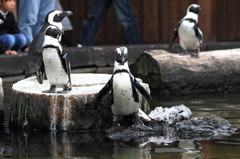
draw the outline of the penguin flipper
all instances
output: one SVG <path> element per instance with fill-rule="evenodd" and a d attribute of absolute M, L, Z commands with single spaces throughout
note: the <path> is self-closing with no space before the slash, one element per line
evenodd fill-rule
<path fill-rule="evenodd" d="M 67 57 L 65 55 L 64 60 L 65 59 L 66 68 L 69 80 L 69 84 L 71 88 L 72 85 L 71 78 L 71 68 L 70 63 Z M 68 53 L 63 54 L 66 55 Z"/>
<path fill-rule="evenodd" d="M 172 45 L 174 41 L 178 36 L 178 28 L 179 27 L 175 28 L 174 33 L 170 41 L 169 48 L 170 51 L 172 46 Z"/>
<path fill-rule="evenodd" d="M 194 27 L 195 32 L 197 37 L 198 37 L 200 44 L 200 48 L 202 46 L 203 42 L 203 35 L 201 31 L 198 26 L 198 24 L 194 25 L 197 27 Z"/>
<path fill-rule="evenodd" d="M 110 79 L 106 85 L 100 90 L 95 99 L 94 105 L 94 109 L 96 109 L 97 105 L 98 106 L 102 99 L 111 89 L 112 84 L 111 79 Z"/>
<path fill-rule="evenodd" d="M 28 55 L 27 60 L 27 64 L 25 74 L 25 78 L 29 77 L 33 74 L 40 68 L 42 57 L 42 47 L 44 40 L 44 31 L 46 31 L 42 28 L 39 32 L 34 38 L 29 47 Z"/>
<path fill-rule="evenodd" d="M 134 80 L 134 84 L 135 86 L 146 99 L 148 102 L 151 108 L 154 108 L 154 103 L 151 96 L 150 95 L 139 83 L 135 78 Z"/>
<path fill-rule="evenodd" d="M 45 72 L 43 60 L 42 59 L 40 66 L 39 65 L 39 70 L 37 71 L 36 72 L 37 81 L 41 84 L 43 83 Z"/>

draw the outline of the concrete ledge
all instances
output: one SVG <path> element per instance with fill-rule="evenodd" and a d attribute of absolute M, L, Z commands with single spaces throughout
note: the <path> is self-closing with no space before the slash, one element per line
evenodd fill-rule
<path fill-rule="evenodd" d="M 98 46 L 94 47 L 84 47 L 80 48 L 74 47 L 66 47 L 65 49 L 68 53 L 69 59 L 71 63 L 71 67 L 74 68 L 94 66 L 113 66 L 114 62 L 114 51 L 119 46 Z M 22 74 L 25 69 L 27 60 L 27 53 L 20 53 L 17 55 L 0 55 L 0 76 L 6 76 L 14 74 Z M 129 64 L 133 63 L 144 51 L 153 50 L 168 50 L 168 44 L 145 44 L 143 45 L 125 45 L 129 50 Z M 236 48 L 240 48 L 240 42 L 212 42 L 210 43 L 205 43 L 201 50 L 203 51 L 216 50 L 231 49 Z M 172 48 L 171 52 L 176 53 L 183 52 L 178 43 L 175 43 Z"/>

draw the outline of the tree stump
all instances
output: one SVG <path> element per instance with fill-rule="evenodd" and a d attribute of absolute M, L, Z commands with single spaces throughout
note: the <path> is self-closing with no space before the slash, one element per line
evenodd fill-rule
<path fill-rule="evenodd" d="M 170 93 L 181 93 L 185 94 L 193 92 L 219 91 L 224 93 L 229 92 L 234 93 L 238 93 L 240 89 L 240 79 L 239 81 L 240 73 L 240 49 L 234 49 L 230 50 L 225 50 L 204 52 L 200 52 L 199 57 L 197 58 L 192 57 L 189 55 L 182 56 L 178 54 L 169 53 L 163 50 L 156 50 L 146 51 L 142 53 L 135 63 L 130 66 L 131 72 L 135 77 L 141 78 L 144 82 L 149 83 L 149 86 L 152 91 L 159 91 L 163 94 Z"/>
<path fill-rule="evenodd" d="M 42 93 L 42 91 L 50 88 L 49 82 L 45 79 L 42 85 L 38 83 L 35 77 L 32 77 L 19 81 L 12 86 L 12 98 L 10 118 L 10 123 L 11 129 L 29 129 L 46 130 L 57 131 L 55 130 L 66 131 L 106 129 L 112 126 L 112 115 L 110 103 L 111 100 L 110 93 L 104 98 L 97 109 L 95 110 L 93 106 L 94 99 L 96 95 L 110 79 L 111 75 L 105 74 L 71 74 L 73 90 L 66 94 L 50 93 Z M 147 112 L 151 111 L 147 102 L 139 93 L 140 103 L 140 107 L 143 111 Z M 150 92 L 149 88 L 147 84 L 141 83 L 144 88 L 149 92 Z M 63 88 L 56 88 L 57 91 Z"/>

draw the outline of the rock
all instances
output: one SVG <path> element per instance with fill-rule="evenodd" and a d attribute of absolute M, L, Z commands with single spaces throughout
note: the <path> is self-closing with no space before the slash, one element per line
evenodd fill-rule
<path fill-rule="evenodd" d="M 226 120 L 218 116 L 212 115 L 213 116 L 199 117 L 193 118 L 189 120 L 185 120 L 176 124 L 175 126 L 179 134 L 180 138 L 185 139 L 193 138 L 201 136 L 202 137 L 209 137 L 218 136 L 222 135 L 227 136 L 231 135 L 236 129 L 237 128 L 233 128 L 231 124 Z"/>
<path fill-rule="evenodd" d="M 195 92 L 217 91 L 226 92 L 239 92 L 240 86 L 240 82 L 239 78 L 240 74 L 240 49 L 233 49 L 231 50 L 212 51 L 206 52 L 201 52 L 198 58 L 194 58 L 189 55 L 181 56 L 177 54 L 173 54 L 162 50 L 156 50 L 146 51 L 141 54 L 134 64 L 130 65 L 131 73 L 136 77 L 141 78 L 144 82 L 148 83 L 151 90 L 154 91 L 159 91 L 163 94 L 170 93 L 183 93 L 183 94 Z"/>
<path fill-rule="evenodd" d="M 10 118 L 10 124 L 12 129 L 26 129 L 31 130 L 35 129 L 40 130 L 50 130 L 54 131 L 59 130 L 63 131 L 92 130 L 96 130 L 110 128 L 112 125 L 112 114 L 110 106 L 110 94 L 107 95 L 102 101 L 97 109 L 94 109 L 92 104 L 96 95 L 108 81 L 112 75 L 104 74 L 71 74 L 73 90 L 66 94 L 51 93 L 51 94 L 42 93 L 43 90 L 47 90 L 50 86 L 46 79 L 41 86 L 37 81 L 35 77 L 32 77 L 19 81 L 12 86 L 12 98 Z M 148 113 L 150 108 L 145 99 L 139 96 L 142 110 Z M 149 92 L 150 92 L 147 84 L 141 83 L 144 88 Z M 57 87 L 57 91 L 63 89 Z"/>
<path fill-rule="evenodd" d="M 182 104 L 183 105 L 176 106 L 170 107 L 172 108 L 167 108 L 157 107 L 152 111 L 150 112 L 149 117 L 154 120 L 157 121 L 161 121 L 166 123 L 167 124 L 171 125 L 183 121 L 181 120 L 186 120 L 191 119 L 192 115 L 192 113 L 190 109 L 184 105 Z"/>
<path fill-rule="evenodd" d="M 226 120 L 218 116 L 211 115 L 213 116 L 198 117 L 192 118 L 192 113 L 190 109 L 182 104 L 182 105 L 169 108 L 156 107 L 153 111 L 150 112 L 149 116 L 152 120 L 148 122 L 148 126 L 153 130 L 146 130 L 136 127 L 120 127 L 113 132 L 108 133 L 108 136 L 112 139 L 116 140 L 117 139 L 129 140 L 133 138 L 145 137 L 150 139 L 148 141 L 156 143 L 166 143 L 172 141 L 177 141 L 185 139 L 193 139 L 199 140 L 206 139 L 218 136 L 229 136 L 233 134 L 236 129 Z"/>
<path fill-rule="evenodd" d="M 2 85 L 2 80 L 0 77 L 0 123 L 3 123 L 4 117 L 3 103 L 4 93 Z"/>

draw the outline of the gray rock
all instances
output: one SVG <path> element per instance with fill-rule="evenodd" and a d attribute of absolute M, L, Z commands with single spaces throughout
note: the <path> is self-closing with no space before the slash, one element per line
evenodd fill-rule
<path fill-rule="evenodd" d="M 157 107 L 152 111 L 150 112 L 149 117 L 154 120 L 156 121 L 160 121 L 165 122 L 165 123 L 170 125 L 173 124 L 180 122 L 183 120 L 186 120 L 191 119 L 192 113 L 190 109 L 184 105 L 182 104 L 183 105 L 176 106 L 170 107 L 172 108 L 167 108 Z"/>
<path fill-rule="evenodd" d="M 174 106 L 170 108 L 166 108 L 158 107 L 154 110 L 150 112 L 149 116 L 152 120 L 148 124 L 149 127 L 152 128 L 152 131 L 146 130 L 141 129 L 141 127 L 137 128 L 138 127 L 127 127 L 129 128 L 120 127 L 116 130 L 114 132 L 108 133 L 108 136 L 113 139 L 118 139 L 129 140 L 132 138 L 149 137 L 149 141 L 156 143 L 166 143 L 174 141 L 177 141 L 185 139 L 190 139 L 199 140 L 212 138 L 218 136 L 229 136 L 233 134 L 236 129 L 226 120 L 218 116 L 213 115 L 211 116 L 199 117 L 191 118 L 192 114 L 191 110 L 187 107 L 183 105 L 178 106 Z"/>
<path fill-rule="evenodd" d="M 233 49 L 231 50 L 212 51 L 206 52 L 201 52 L 198 58 L 194 58 L 189 55 L 183 56 L 176 54 L 169 53 L 163 50 L 155 50 L 147 51 L 143 52 L 137 60 L 130 67 L 131 71 L 134 76 L 142 79 L 146 83 L 148 83 L 152 91 L 159 91 L 163 94 L 170 93 L 188 93 L 197 92 L 216 91 L 220 91 L 225 93 L 230 92 L 239 92 L 240 84 L 239 75 L 240 77 L 240 62 L 239 64 L 240 56 L 240 49 Z"/>

